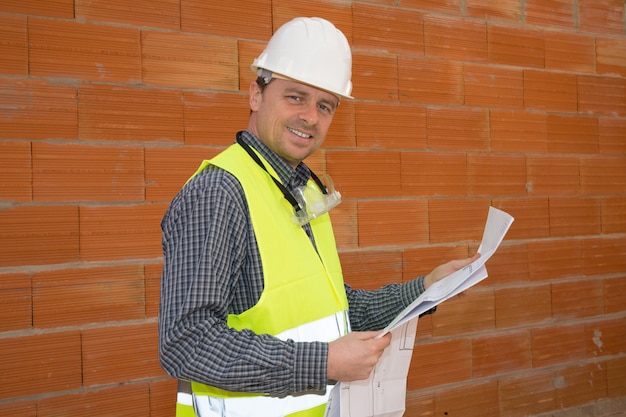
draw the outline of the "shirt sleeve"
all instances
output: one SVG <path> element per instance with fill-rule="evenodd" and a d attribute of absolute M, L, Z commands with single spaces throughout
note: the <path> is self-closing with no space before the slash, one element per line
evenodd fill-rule
<path fill-rule="evenodd" d="M 377 290 L 372 291 L 359 289 L 354 289 L 347 284 L 345 284 L 349 305 L 350 322 L 353 331 L 367 331 L 383 329 L 389 323 L 405 308 L 409 305 L 420 295 L 425 291 L 424 282 L 424 276 L 421 276 L 405 283 L 396 283 L 386 285 Z M 424 314 L 430 314 L 436 310 L 432 309 Z"/>
<path fill-rule="evenodd" d="M 236 292 L 249 285 L 251 295 L 257 291 L 253 287 L 262 283 L 262 275 L 255 279 L 249 275 L 262 274 L 260 262 L 251 261 L 250 246 L 257 244 L 251 232 L 245 199 L 239 183 L 232 175 L 213 167 L 200 174 L 184 187 L 172 202 L 162 221 L 164 263 L 162 276 L 159 321 L 159 355 L 163 368 L 173 377 L 202 383 L 230 391 L 260 393 L 278 396 L 307 391 L 323 391 L 326 387 L 327 343 L 298 343 L 291 341 L 283 341 L 269 335 L 258 335 L 249 330 L 237 331 L 228 327 L 226 321 L 229 313 L 237 309 Z"/>

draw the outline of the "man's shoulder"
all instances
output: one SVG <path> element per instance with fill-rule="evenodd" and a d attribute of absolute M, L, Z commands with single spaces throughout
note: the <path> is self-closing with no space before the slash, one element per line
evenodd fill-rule
<path fill-rule="evenodd" d="M 214 165 L 208 165 L 208 166 L 188 181 L 184 188 L 205 190 L 216 188 L 220 188 L 224 190 L 230 190 L 237 191 L 241 190 L 241 185 L 235 176 L 231 173 L 221 168 Z"/>

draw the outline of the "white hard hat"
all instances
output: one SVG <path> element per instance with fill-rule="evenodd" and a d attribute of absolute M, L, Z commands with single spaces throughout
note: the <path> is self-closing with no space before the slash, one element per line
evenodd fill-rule
<path fill-rule="evenodd" d="M 287 22 L 278 29 L 269 41 L 265 49 L 254 61 L 251 67 L 260 76 L 263 69 L 284 77 L 325 90 L 341 98 L 353 99 L 350 95 L 352 88 L 351 78 L 352 68 L 352 59 L 350 46 L 344 34 L 328 21 L 321 18 L 310 18 L 300 17 Z"/>

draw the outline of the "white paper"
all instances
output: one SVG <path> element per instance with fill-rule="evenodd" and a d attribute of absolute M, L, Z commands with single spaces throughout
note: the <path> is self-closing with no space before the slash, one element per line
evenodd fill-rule
<path fill-rule="evenodd" d="M 433 284 L 391 322 L 378 337 L 391 332 L 392 340 L 368 379 L 360 381 L 338 383 L 334 388 L 326 412 L 325 417 L 402 417 L 405 410 L 406 382 L 411 359 L 419 315 L 429 310 L 444 301 L 462 292 L 481 281 L 488 276 L 485 264 L 496 251 L 514 220 L 510 214 L 490 206 L 481 242 L 478 251 L 481 255 L 477 260 L 460 270 Z"/>

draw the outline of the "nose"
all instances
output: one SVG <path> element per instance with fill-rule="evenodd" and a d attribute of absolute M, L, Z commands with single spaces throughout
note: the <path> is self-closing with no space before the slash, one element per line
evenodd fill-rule
<path fill-rule="evenodd" d="M 307 125 L 311 126 L 316 124 L 318 120 L 317 106 L 314 102 L 310 102 L 303 105 L 300 112 L 298 115 L 299 118 L 304 121 Z"/>

